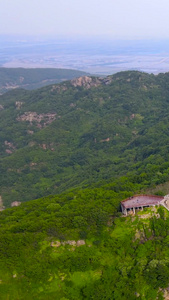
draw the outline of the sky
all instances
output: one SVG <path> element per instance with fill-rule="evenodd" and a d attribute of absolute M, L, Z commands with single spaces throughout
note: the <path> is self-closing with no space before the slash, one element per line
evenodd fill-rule
<path fill-rule="evenodd" d="M 105 37 L 119 39 L 130 39 L 169 38 L 169 1 L 167 0 L 0 0 L 0 34 L 3 35 L 23 35 L 46 36 L 66 36 Z"/>

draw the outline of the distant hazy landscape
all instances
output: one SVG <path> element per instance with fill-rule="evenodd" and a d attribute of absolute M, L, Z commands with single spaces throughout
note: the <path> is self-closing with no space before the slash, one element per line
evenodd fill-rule
<path fill-rule="evenodd" d="M 66 39 L 60 38 L 44 39 L 21 37 L 0 36 L 0 67 L 14 67 L 35 68 L 39 67 L 48 68 L 63 68 L 76 69 L 97 74 L 112 74 L 124 70 L 137 70 L 155 74 L 169 71 L 169 40 L 128 40 L 124 41 L 120 40 L 93 39 Z"/>

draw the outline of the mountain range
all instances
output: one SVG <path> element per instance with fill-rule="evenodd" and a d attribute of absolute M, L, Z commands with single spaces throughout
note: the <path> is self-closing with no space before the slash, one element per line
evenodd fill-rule
<path fill-rule="evenodd" d="M 34 91 L 28 91 L 21 89 L 15 89 L 0 96 L 0 135 L 1 143 L 0 152 L 1 156 L 0 163 L 0 176 L 1 194 L 3 205 L 8 206 L 14 201 L 25 201 L 66 191 L 73 188 L 83 188 L 94 184 L 101 185 L 113 182 L 122 176 L 132 177 L 135 183 L 142 182 L 142 187 L 159 184 L 169 180 L 168 170 L 169 166 L 168 144 L 169 126 L 168 116 L 169 110 L 169 73 L 156 75 L 134 71 L 125 71 L 104 78 L 85 76 L 58 84 L 53 84 Z"/>
<path fill-rule="evenodd" d="M 0 218 L 0 299 L 5 300 L 9 299 L 16 300 L 56 300 L 81 300 L 85 299 L 110 300 L 155 300 L 169 299 L 169 212 L 163 207 L 149 207 L 135 213 L 129 212 L 127 217 L 120 212 L 120 201 L 141 193 L 153 193 L 163 196 L 169 192 L 169 73 L 156 75 L 133 71 L 127 71 L 103 78 L 87 75 L 57 84 L 55 83 L 35 90 L 13 89 L 0 96 Z"/>
<path fill-rule="evenodd" d="M 2 94 L 10 90 L 18 88 L 22 88 L 30 90 L 39 88 L 48 85 L 48 84 L 57 83 L 67 80 L 82 76 L 87 75 L 87 73 L 81 71 L 68 69 L 45 68 L 28 68 L 30 69 L 22 68 L 6 68 L 0 67 L 0 94 Z"/>

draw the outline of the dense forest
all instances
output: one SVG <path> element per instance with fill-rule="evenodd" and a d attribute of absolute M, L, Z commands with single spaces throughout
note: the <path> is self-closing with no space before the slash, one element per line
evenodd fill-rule
<path fill-rule="evenodd" d="M 118 186 L 119 192 L 112 190 L 109 186 L 102 188 L 84 189 L 31 201 L 22 204 L 18 207 L 7 209 L 0 214 L 0 292 L 1 300 L 57 299 L 61 300 L 98 299 L 114 300 L 139 299 L 151 300 L 161 299 L 168 294 L 169 276 L 169 213 L 162 207 L 152 208 L 139 212 L 134 216 L 122 217 L 119 208 L 120 200 L 132 193 L 123 190 L 124 186 Z"/>
<path fill-rule="evenodd" d="M 8 92 L 0 97 L 0 138 L 1 142 L 0 149 L 0 181 L 1 195 L 3 202 L 6 207 L 14 201 L 26 201 L 57 193 L 63 192 L 72 188 L 84 188 L 93 184 L 102 185 L 107 182 L 113 182 L 122 176 L 137 184 L 141 182 L 145 189 L 151 185 L 155 186 L 169 181 L 169 145 L 168 141 L 169 127 L 168 115 L 169 111 L 169 73 L 156 75 L 129 71 L 115 74 L 106 78 L 84 77 L 59 84 L 51 85 L 34 91 L 16 90 Z"/>
<path fill-rule="evenodd" d="M 8 92 L 0 96 L 0 189 L 0 204 L 7 208 L 0 213 L 0 299 L 7 300 L 57 299 L 66 300 L 92 299 L 119 300 L 133 299 L 147 300 L 166 299 L 169 295 L 169 212 L 163 207 L 152 207 L 124 217 L 120 209 L 120 202 L 124 199 L 140 193 L 152 193 L 164 195 L 169 193 L 169 145 L 168 141 L 169 127 L 168 115 L 169 111 L 169 73 L 156 75 L 129 71 L 102 78 L 94 77 L 84 77 L 44 87 L 34 91 L 19 89 Z M 8 208 L 15 201 L 21 201 L 21 206 Z"/>
<path fill-rule="evenodd" d="M 22 68 L 6 68 L 0 67 L 0 94 L 2 94 L 8 91 L 9 90 L 17 88 L 22 88 L 30 90 L 39 88 L 48 85 L 48 84 L 57 83 L 67 80 L 82 76 L 87 75 L 87 73 L 81 71 L 68 69 L 45 68 L 33 68 L 35 69 L 28 68 L 30 69 Z"/>

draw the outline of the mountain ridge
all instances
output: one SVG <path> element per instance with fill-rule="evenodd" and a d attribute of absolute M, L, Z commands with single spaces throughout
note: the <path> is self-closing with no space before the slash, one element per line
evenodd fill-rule
<path fill-rule="evenodd" d="M 134 299 L 161 300 L 168 297 L 169 271 L 169 212 L 163 207 L 146 208 L 142 211 L 138 211 L 135 215 L 123 216 L 120 211 L 120 202 L 136 194 L 152 193 L 163 196 L 169 192 L 169 74 L 151 75 L 144 73 L 130 71 L 113 75 L 106 79 L 87 77 L 65 82 L 58 85 L 52 85 L 33 91 L 18 90 L 10 91 L 0 97 L 0 157 L 0 211 L 5 204 L 6 209 L 0 213 L 0 292 L 2 300 L 11 299 L 15 300 L 50 299 L 93 299 L 101 300 Z M 11 205 L 17 207 L 7 208 Z"/>
<path fill-rule="evenodd" d="M 82 71 L 69 69 L 44 68 L 33 68 L 35 69 L 29 68 L 30 69 L 22 68 L 8 68 L 0 67 L 0 94 L 2 94 L 10 90 L 18 88 L 22 88 L 30 90 L 36 89 L 44 86 L 49 84 L 62 82 L 63 81 L 72 79 L 84 75 L 88 75 L 88 73 Z"/>
<path fill-rule="evenodd" d="M 135 71 L 128 71 L 115 74 L 106 78 L 86 77 L 44 87 L 34 91 L 17 90 L 6 93 L 0 97 L 0 105 L 4 108 L 0 112 L 2 129 L 0 133 L 1 142 L 1 194 L 5 205 L 9 205 L 10 201 L 24 201 L 54 193 L 59 193 L 74 187 L 81 187 L 105 180 L 115 179 L 126 174 L 132 174 L 137 177 L 140 173 L 145 176 L 145 186 L 148 179 L 148 173 L 154 171 L 156 185 L 168 180 L 168 138 L 169 126 L 167 117 L 169 108 L 168 102 L 169 92 L 167 87 L 169 82 L 169 74 L 152 75 Z M 149 168 L 145 167 L 149 164 Z"/>

